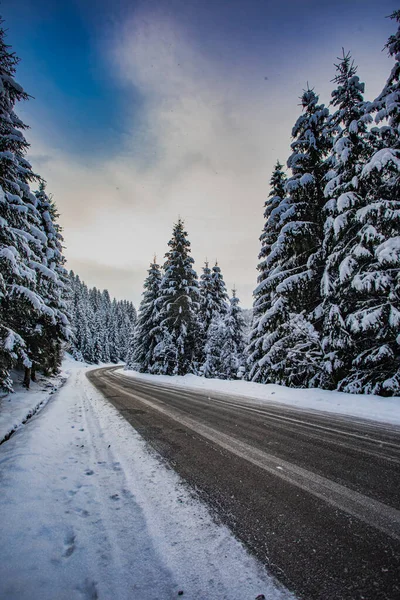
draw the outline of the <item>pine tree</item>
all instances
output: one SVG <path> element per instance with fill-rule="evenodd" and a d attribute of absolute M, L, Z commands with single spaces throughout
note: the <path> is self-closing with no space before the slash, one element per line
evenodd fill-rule
<path fill-rule="evenodd" d="M 223 342 L 221 352 L 221 366 L 224 379 L 242 379 L 244 371 L 245 354 L 244 331 L 245 326 L 239 299 L 236 294 L 235 287 L 232 291 L 232 295 L 227 313 L 223 319 L 224 328 L 223 333 Z"/>
<path fill-rule="evenodd" d="M 136 325 L 132 330 L 126 368 L 133 369 L 143 372 L 151 373 L 155 362 L 154 350 L 159 342 L 159 333 L 158 329 L 159 321 L 159 311 L 157 303 L 159 297 L 161 280 L 162 278 L 160 268 L 155 257 L 148 271 L 148 275 L 144 283 L 144 288 L 143 297 L 139 309 L 138 319 Z"/>
<path fill-rule="evenodd" d="M 33 357 L 39 357 L 42 364 L 50 363 L 55 367 L 58 360 L 49 361 L 47 352 L 59 352 L 60 334 L 66 333 L 68 326 L 67 319 L 56 314 L 55 297 L 51 298 L 55 288 L 44 299 L 41 294 L 52 289 L 43 280 L 55 280 L 58 274 L 45 263 L 49 261 L 47 254 L 54 249 L 49 244 L 49 237 L 54 229 L 52 221 L 53 213 L 38 210 L 38 200 L 28 185 L 38 179 L 25 157 L 28 145 L 23 133 L 28 127 L 16 116 L 14 109 L 16 102 L 28 99 L 28 95 L 14 79 L 18 59 L 6 44 L 4 28 L 0 29 L 0 242 L 0 386 L 9 390 L 13 389 L 8 370 L 18 362 L 25 367 L 25 386 L 29 387 Z M 50 349 L 42 333 L 43 322 L 50 327 L 55 326 L 54 348 Z"/>
<path fill-rule="evenodd" d="M 102 357 L 102 362 L 108 363 L 111 361 L 110 350 L 110 341 L 111 321 L 112 317 L 111 312 L 111 301 L 110 296 L 108 290 L 103 290 L 101 294 L 100 312 L 101 326 Z M 114 343 L 118 345 L 118 335 L 115 336 Z M 118 348 L 115 348 L 115 354 L 118 358 Z"/>
<path fill-rule="evenodd" d="M 318 98 L 313 90 L 307 89 L 301 99 L 304 112 L 297 121 L 292 132 L 294 140 L 291 145 L 293 152 L 288 161 L 288 166 L 292 171 L 292 175 L 287 182 L 285 188 L 287 196 L 279 206 L 281 228 L 277 239 L 265 260 L 265 265 L 268 273 L 262 288 L 271 290 L 269 302 L 257 325 L 257 336 L 263 340 L 258 343 L 257 352 L 262 351 L 263 357 L 258 360 L 258 366 L 252 372 L 252 379 L 264 382 L 272 381 L 284 384 L 288 383 L 287 373 L 291 373 L 290 354 L 283 356 L 275 349 L 282 347 L 282 340 L 286 339 L 287 348 L 296 348 L 298 341 L 294 331 L 292 338 L 288 336 L 287 325 L 294 315 L 300 315 L 311 324 L 316 325 L 321 317 L 317 310 L 321 303 L 320 291 L 320 281 L 323 262 L 321 249 L 323 236 L 323 215 L 322 211 L 325 201 L 323 190 L 323 183 L 327 170 L 325 159 L 331 147 L 331 133 L 327 124 L 329 113 L 328 109 L 318 103 Z M 297 384 L 305 387 L 317 384 L 321 373 L 319 368 L 316 373 L 308 373 L 307 378 Z M 295 353 L 301 352 L 298 348 Z"/>
<path fill-rule="evenodd" d="M 123 317 L 121 313 L 119 304 L 114 297 L 109 309 L 108 330 L 109 356 L 110 362 L 117 363 L 120 358 L 123 351 L 121 347 L 123 343 L 124 327 Z"/>
<path fill-rule="evenodd" d="M 15 82 L 14 77 L 18 60 L 15 55 L 5 43 L 5 31 L 1 26 L 0 33 L 0 203 L 0 334 L 0 384 L 3 389 L 12 391 L 12 382 L 8 373 L 18 357 L 23 358 L 25 366 L 31 367 L 31 361 L 27 355 L 25 342 L 16 330 L 15 313 L 12 309 L 14 285 L 27 285 L 31 287 L 35 280 L 35 272 L 27 265 L 32 252 L 25 235 L 29 231 L 28 208 L 25 203 L 20 183 L 25 182 L 21 161 L 28 147 L 22 131 L 27 128 L 17 117 L 14 112 L 16 102 L 29 99 L 25 91 Z"/>
<path fill-rule="evenodd" d="M 63 254 L 61 229 L 57 222 L 58 216 L 57 210 L 52 198 L 47 195 L 44 182 L 41 182 L 36 193 L 37 203 L 37 209 L 40 216 L 40 229 L 45 237 L 40 256 L 41 262 L 36 264 L 31 262 L 29 266 L 34 266 L 37 273 L 37 287 L 48 310 L 45 315 L 40 317 L 35 327 L 31 347 L 33 363 L 31 376 L 34 380 L 36 366 L 45 373 L 56 373 L 61 364 L 62 341 L 68 341 L 71 334 L 68 316 L 68 309 L 66 299 L 67 294 L 68 276 L 64 265 L 65 261 Z M 36 357 L 32 349 L 32 343 L 38 353 Z"/>
<path fill-rule="evenodd" d="M 218 264 L 217 260 L 215 264 L 212 268 L 211 277 L 211 288 L 210 307 L 212 314 L 225 315 L 228 309 L 228 295 L 226 287 L 221 270 Z"/>
<path fill-rule="evenodd" d="M 225 379 L 222 361 L 222 352 L 225 339 L 225 325 L 223 317 L 218 313 L 215 312 L 208 329 L 206 342 L 204 350 L 205 359 L 201 369 L 201 374 L 207 378 L 212 378 Z"/>
<path fill-rule="evenodd" d="M 271 252 L 278 239 L 281 227 L 281 214 L 285 212 L 286 204 L 285 200 L 286 194 L 285 189 L 286 177 L 281 164 L 277 160 L 270 182 L 271 189 L 264 206 L 264 227 L 260 237 L 261 249 L 258 257 L 260 262 L 257 267 L 259 274 L 257 280 L 258 284 L 253 295 L 253 316 L 249 344 L 247 351 L 248 357 L 248 379 L 254 381 L 261 381 L 263 377 L 260 369 L 259 362 L 263 357 L 262 345 L 264 333 L 260 321 L 264 314 L 271 306 L 271 295 L 275 287 L 268 259 Z"/>
<path fill-rule="evenodd" d="M 122 306 L 122 314 L 123 322 L 120 345 L 121 349 L 120 359 L 126 361 L 128 358 L 131 346 L 131 340 L 136 328 L 138 317 L 135 309 L 132 302 L 127 301 L 123 301 Z"/>
<path fill-rule="evenodd" d="M 400 26 L 395 34 L 390 36 L 386 48 L 396 62 L 382 92 L 369 108 L 369 112 L 376 112 L 375 122 L 384 124 L 372 131 L 374 152 L 363 167 L 359 178 L 364 202 L 358 208 L 355 215 L 357 229 L 344 266 L 352 301 L 347 312 L 346 325 L 353 335 L 354 351 L 350 372 L 340 383 L 340 389 L 347 391 L 393 395 L 400 394 L 400 199 Z M 395 11 L 391 17 L 400 24 L 400 11 Z"/>
<path fill-rule="evenodd" d="M 198 321 L 199 295 L 197 276 L 193 268 L 194 261 L 190 254 L 190 246 L 183 222 L 180 218 L 173 229 L 173 236 L 168 244 L 170 249 L 166 254 L 166 260 L 164 264 L 164 275 L 161 282 L 159 299 L 157 304 L 160 311 L 160 322 L 158 330 L 160 335 L 160 341 L 155 350 L 157 357 L 156 365 L 154 367 L 155 372 L 170 375 L 183 375 L 195 370 L 195 351 Z"/>
<path fill-rule="evenodd" d="M 70 299 L 70 309 L 73 337 L 70 343 L 70 350 L 75 359 L 80 360 L 82 359 L 90 364 L 94 362 L 93 344 L 94 318 L 94 313 L 89 298 L 89 291 L 85 283 L 81 282 L 80 278 L 71 271 L 69 277 L 71 284 L 72 293 Z"/>
<path fill-rule="evenodd" d="M 325 266 L 322 277 L 321 288 L 323 297 L 322 310 L 324 315 L 323 336 L 324 366 L 326 374 L 325 386 L 334 388 L 349 369 L 353 352 L 353 337 L 345 319 L 354 301 L 354 291 L 349 283 L 356 265 L 351 256 L 359 226 L 358 211 L 364 204 L 364 186 L 360 177 L 362 166 L 368 156 L 369 150 L 367 122 L 371 118 L 365 115 L 363 94 L 364 86 L 356 74 L 356 69 L 350 55 L 343 52 L 343 57 L 336 66 L 337 74 L 334 80 L 338 85 L 332 93 L 332 104 L 336 109 L 330 120 L 332 130 L 336 135 L 333 147 L 333 153 L 326 163 L 330 168 L 327 174 L 329 181 L 325 188 L 325 195 L 328 199 L 325 208 L 326 219 L 324 229 L 323 251 Z"/>
<path fill-rule="evenodd" d="M 196 370 L 200 372 L 201 367 L 205 360 L 205 346 L 207 339 L 207 335 L 210 324 L 213 317 L 214 309 L 213 283 L 208 261 L 206 261 L 200 279 L 199 290 L 200 294 L 199 301 L 198 324 L 198 335 L 196 341 Z"/>

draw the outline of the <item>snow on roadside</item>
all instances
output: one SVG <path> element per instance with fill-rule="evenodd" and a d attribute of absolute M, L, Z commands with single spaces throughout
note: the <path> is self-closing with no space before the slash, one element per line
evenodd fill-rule
<path fill-rule="evenodd" d="M 82 368 L 83 365 L 67 355 L 63 362 L 61 371 L 56 377 L 44 377 L 38 374 L 37 382 L 31 382 L 30 390 L 26 390 L 22 385 L 22 375 L 20 375 L 21 381 L 17 379 L 14 384 L 15 393 L 7 394 L 0 397 L 0 444 L 6 440 L 35 414 L 45 406 L 54 393 L 66 380 L 73 369 Z"/>
<path fill-rule="evenodd" d="M 70 378 L 41 412 L 31 419 L 28 426 L 17 431 L 0 449 L 2 540 L 0 547 L 0 597 L 12 600 L 138 599 L 143 600 L 168 600 L 177 597 L 180 590 L 188 600 L 252 600 L 261 593 L 270 600 L 287 600 L 294 597 L 276 584 L 225 527 L 214 523 L 204 504 L 193 498 L 176 473 L 167 468 L 123 417 L 93 387 L 85 376 L 85 368 L 71 369 Z"/>
<path fill-rule="evenodd" d="M 374 395 L 356 395 L 342 392 L 322 390 L 317 388 L 307 389 L 291 388 L 275 384 L 263 384 L 241 381 L 210 379 L 193 375 L 176 376 L 152 375 L 121 369 L 115 371 L 123 375 L 146 380 L 157 383 L 183 387 L 187 389 L 192 389 L 227 394 L 248 402 L 259 404 L 266 403 L 279 403 L 296 407 L 362 418 L 385 423 L 400 424 L 400 397 L 387 398 Z"/>

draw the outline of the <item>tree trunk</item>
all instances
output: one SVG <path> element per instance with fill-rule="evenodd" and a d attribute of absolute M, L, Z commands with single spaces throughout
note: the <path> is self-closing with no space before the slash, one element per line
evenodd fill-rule
<path fill-rule="evenodd" d="M 27 388 L 25 389 L 29 389 L 30 388 L 31 372 L 31 368 L 29 367 L 25 367 L 24 379 L 23 386 Z"/>
<path fill-rule="evenodd" d="M 31 373 L 31 381 L 36 382 L 36 363 L 34 362 L 32 362 Z"/>

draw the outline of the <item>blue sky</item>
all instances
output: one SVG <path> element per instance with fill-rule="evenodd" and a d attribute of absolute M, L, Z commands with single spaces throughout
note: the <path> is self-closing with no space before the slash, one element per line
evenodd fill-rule
<path fill-rule="evenodd" d="M 366 98 L 373 98 L 380 90 L 392 65 L 382 48 L 394 25 L 385 17 L 397 8 L 396 2 L 360 0 L 279 0 L 114 0 L 3 0 L 1 11 L 9 31 L 8 41 L 21 59 L 17 79 L 35 99 L 19 108 L 18 113 L 32 128 L 30 134 L 32 163 L 47 181 L 60 209 L 69 263 L 92 285 L 107 286 L 114 295 L 139 299 L 146 266 L 155 250 L 162 260 L 173 221 L 181 214 L 186 220 L 199 272 L 203 259 L 218 257 L 229 287 L 236 283 L 245 305 L 250 306 L 255 280 L 259 233 L 262 227 L 262 209 L 272 166 L 278 157 L 284 163 L 289 155 L 290 131 L 299 113 L 298 97 L 308 81 L 321 95 L 321 101 L 328 103 L 334 74 L 333 63 L 343 47 L 352 52 L 366 86 Z"/>

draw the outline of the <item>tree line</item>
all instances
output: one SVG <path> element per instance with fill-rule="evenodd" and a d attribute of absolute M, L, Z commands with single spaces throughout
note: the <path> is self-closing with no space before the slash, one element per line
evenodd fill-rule
<path fill-rule="evenodd" d="M 151 373 L 177 374 L 196 373 L 209 377 L 229 378 L 242 377 L 255 382 L 340 390 L 353 393 L 400 394 L 400 27 L 384 46 L 395 62 L 382 91 L 374 101 L 364 100 L 364 87 L 350 54 L 344 52 L 336 65 L 335 87 L 329 108 L 321 103 L 314 89 L 306 88 L 301 97 L 302 112 L 292 130 L 291 153 L 287 161 L 288 174 L 278 161 L 270 180 L 271 190 L 266 201 L 258 268 L 258 284 L 254 292 L 253 320 L 249 344 L 243 348 L 243 319 L 234 293 L 228 306 L 222 278 L 214 269 L 212 274 L 206 263 L 199 286 L 189 253 L 189 243 L 180 220 L 175 227 L 162 275 L 155 261 L 150 267 L 128 366 Z M 390 18 L 400 23 L 400 11 L 395 11 Z"/>
<path fill-rule="evenodd" d="M 329 108 L 320 103 L 314 89 L 305 90 L 301 98 L 303 111 L 293 128 L 291 150 L 287 163 L 289 177 L 278 161 L 271 179 L 271 191 L 265 205 L 265 223 L 262 231 L 258 283 L 254 293 L 254 319 L 247 359 L 248 377 L 251 381 L 266 383 L 271 382 L 300 387 L 318 387 L 357 393 L 400 394 L 400 129 L 400 28 L 384 46 L 395 63 L 382 91 L 374 101 L 364 100 L 364 86 L 357 74 L 357 69 L 350 55 L 344 53 L 336 66 L 335 87 Z M 400 23 L 400 10 L 390 17 Z"/>
<path fill-rule="evenodd" d="M 11 368 L 23 367 L 26 387 L 39 369 L 48 375 L 59 370 L 63 345 L 68 344 L 76 357 L 93 363 L 126 360 L 128 367 L 155 374 L 180 375 L 191 373 L 220 378 L 245 378 L 251 381 L 386 395 L 400 394 L 400 27 L 385 46 L 395 62 L 382 92 L 372 102 L 364 99 L 364 88 L 350 54 L 343 53 L 336 66 L 335 87 L 329 107 L 321 104 L 314 89 L 306 88 L 301 97 L 302 113 L 293 127 L 291 149 L 286 171 L 278 161 L 275 167 L 265 208 L 250 338 L 247 348 L 243 335 L 245 324 L 235 290 L 229 299 L 220 267 L 205 264 L 199 282 L 182 220 L 176 222 L 162 269 L 154 259 L 150 266 L 137 319 L 131 302 L 111 300 L 107 290 L 89 289 L 75 274 L 66 272 L 62 236 L 56 206 L 44 183 L 25 158 L 29 145 L 23 135 L 27 127 L 15 113 L 15 105 L 29 96 L 14 79 L 18 59 L 5 42 L 5 31 L 0 25 L 0 388 L 12 391 Z M 390 17 L 400 24 L 400 10 Z"/>
<path fill-rule="evenodd" d="M 131 301 L 123 300 L 118 302 L 115 298 L 111 300 L 108 290 L 99 291 L 96 287 L 90 289 L 72 270 L 69 274 L 69 286 L 68 303 L 72 334 L 68 348 L 76 360 L 95 364 L 124 361 L 126 360 L 130 346 L 132 332 L 136 322 L 136 311 Z"/>
<path fill-rule="evenodd" d="M 229 300 L 221 270 L 217 263 L 211 269 L 206 261 L 199 283 L 196 272 L 193 267 L 194 261 L 190 254 L 190 243 L 181 218 L 174 226 L 172 236 L 162 269 L 155 260 L 151 263 L 144 285 L 143 298 L 139 307 L 137 323 L 133 333 L 130 350 L 127 360 L 127 368 L 153 374 L 174 375 L 183 375 L 191 373 L 224 379 L 242 377 L 245 363 L 244 356 L 244 322 L 235 289 Z"/>
<path fill-rule="evenodd" d="M 13 387 L 10 371 L 16 366 L 26 369 L 24 382 L 27 388 L 39 369 L 48 374 L 56 372 L 61 362 L 62 343 L 70 338 L 70 333 L 66 298 L 67 272 L 64 267 L 63 240 L 56 207 L 51 197 L 47 195 L 44 181 L 32 168 L 25 156 L 29 146 L 23 134 L 27 127 L 16 114 L 14 110 L 16 102 L 27 100 L 29 96 L 14 79 L 18 59 L 5 42 L 5 33 L 0 19 L 0 388 L 11 392 Z"/>

